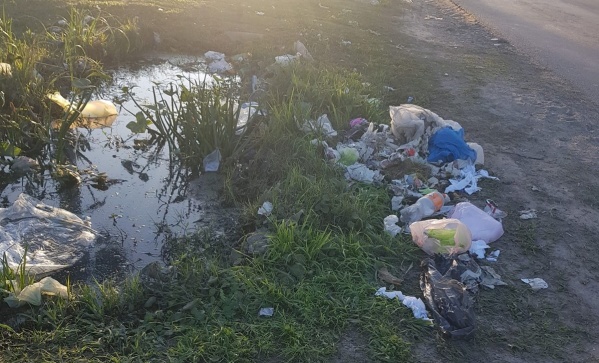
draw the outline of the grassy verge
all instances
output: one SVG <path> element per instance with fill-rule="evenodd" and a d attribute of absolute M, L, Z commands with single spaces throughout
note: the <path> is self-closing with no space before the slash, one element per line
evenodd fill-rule
<path fill-rule="evenodd" d="M 260 101 L 270 116 L 256 122 L 227 165 L 227 188 L 231 201 L 245 206 L 244 225 L 249 229 L 261 228 L 266 231 L 268 248 L 264 254 L 249 255 L 243 246 L 223 238 L 216 238 L 208 231 L 175 239 L 168 243 L 169 272 L 143 273 L 120 283 L 105 281 L 93 286 L 75 286 L 72 300 L 48 299 L 42 307 L 28 310 L 22 314 L 27 320 L 16 332 L 2 331 L 3 359 L 18 361 L 205 361 L 326 361 L 339 352 L 339 339 L 350 332 L 363 338 L 366 343 L 361 352 L 363 360 L 410 361 L 410 341 L 431 329 L 412 317 L 412 312 L 398 302 L 375 297 L 374 293 L 382 282 L 376 281 L 376 269 L 385 266 L 397 276 L 412 272 L 410 267 L 416 262 L 417 250 L 409 239 L 388 237 L 382 230 L 382 219 L 389 211 L 389 196 L 385 190 L 363 185 L 347 185 L 340 169 L 325 162 L 320 152 L 298 128 L 298 122 L 327 112 L 336 128 L 343 129 L 352 117 L 366 117 L 376 122 L 384 122 L 385 109 L 381 80 L 386 78 L 380 70 L 363 75 L 331 60 L 339 46 L 337 40 L 314 41 L 314 54 L 322 50 L 323 59 L 312 65 L 301 64 L 276 71 L 269 79 L 269 93 Z M 273 201 L 275 213 L 266 219 L 258 219 L 256 209 L 265 200 Z M 355 50 L 340 53 L 357 64 L 372 62 L 375 53 L 363 59 L 358 57 L 360 45 L 356 42 Z M 272 317 L 257 316 L 263 307 L 275 308 Z M 416 282 L 405 287 L 405 293 L 418 293 Z M 273 50 L 265 47 L 262 60 L 271 57 Z M 327 25 L 332 29 L 341 25 L 333 22 Z M 382 45 L 377 40 L 367 43 Z"/>

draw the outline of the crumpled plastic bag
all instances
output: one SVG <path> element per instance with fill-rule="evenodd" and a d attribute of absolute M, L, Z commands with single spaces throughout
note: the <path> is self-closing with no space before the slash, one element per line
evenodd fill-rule
<path fill-rule="evenodd" d="M 346 167 L 346 171 L 345 175 L 346 179 L 354 180 L 360 182 L 371 184 L 380 182 L 384 179 L 379 170 L 374 171 L 370 169 L 365 165 L 360 163 L 356 163 Z"/>
<path fill-rule="evenodd" d="M 385 217 L 383 221 L 385 231 L 391 235 L 393 237 L 400 233 L 402 229 L 396 224 L 399 222 L 399 218 L 395 215 L 390 215 L 386 217 Z"/>
<path fill-rule="evenodd" d="M 431 163 L 438 163 L 436 162 L 447 163 L 456 160 L 469 160 L 473 162 L 477 161 L 477 155 L 475 151 L 467 145 L 464 139 L 464 129 L 454 130 L 450 127 L 445 127 L 438 130 L 429 138 L 428 147 L 429 154 L 427 161 Z"/>
<path fill-rule="evenodd" d="M 473 240 L 482 240 L 488 243 L 491 243 L 499 239 L 504 233 L 502 224 L 478 207 L 468 202 L 460 202 L 449 212 L 448 217 L 460 220 L 463 223 L 469 228 Z"/>
<path fill-rule="evenodd" d="M 29 304 L 37 306 L 41 305 L 42 301 L 42 294 L 51 295 L 57 295 L 63 298 L 68 298 L 68 292 L 67 287 L 61 284 L 61 283 L 50 277 L 46 277 L 39 281 L 27 286 L 20 291 L 10 292 L 8 297 L 4 298 L 4 301 L 12 308 L 20 307 L 28 303 Z M 17 286 L 17 282 L 13 282 L 13 287 Z"/>
<path fill-rule="evenodd" d="M 72 265 L 82 258 L 94 241 L 97 233 L 91 228 L 91 224 L 72 213 L 63 209 L 48 206 L 25 194 L 20 194 L 12 205 L 7 208 L 0 208 L 0 257 L 5 253 L 10 268 L 16 269 L 19 265 L 27 247 L 27 269 L 30 274 L 46 274 Z"/>
<path fill-rule="evenodd" d="M 479 179 L 484 178 L 496 180 L 500 180 L 496 177 L 491 177 L 487 171 L 483 169 L 476 171 L 475 166 L 471 164 L 464 166 L 460 171 L 460 179 L 449 179 L 450 185 L 445 189 L 445 193 L 448 193 L 463 190 L 468 194 L 472 194 L 480 190 L 477 183 Z"/>
<path fill-rule="evenodd" d="M 456 339 L 467 339 L 471 338 L 476 328 L 476 320 L 474 310 L 474 303 L 472 298 L 465 285 L 459 281 L 443 275 L 439 272 L 433 259 L 428 258 L 423 261 L 424 270 L 421 276 L 420 286 L 430 312 L 436 324 L 444 334 Z"/>
<path fill-rule="evenodd" d="M 204 157 L 203 161 L 204 171 L 207 172 L 216 172 L 219 170 L 221 158 L 222 158 L 219 149 L 216 149 Z"/>
<path fill-rule="evenodd" d="M 402 145 L 401 148 L 405 148 L 412 147 L 424 153 L 428 153 L 428 138 L 439 128 L 449 126 L 455 130 L 459 130 L 463 128 L 457 122 L 450 120 L 444 120 L 435 113 L 429 110 L 413 104 L 403 104 L 399 106 L 390 106 L 389 110 L 391 118 L 391 130 L 393 134 L 399 141 Z"/>
<path fill-rule="evenodd" d="M 424 302 L 419 298 L 412 296 L 404 296 L 401 291 L 386 291 L 386 287 L 380 287 L 375 294 L 375 296 L 383 296 L 389 299 L 393 299 L 397 298 L 399 300 L 407 307 L 411 309 L 415 318 L 423 320 L 430 322 Z"/>
<path fill-rule="evenodd" d="M 204 54 L 204 58 L 208 61 L 208 65 L 207 69 L 209 73 L 224 73 L 232 71 L 233 69 L 232 65 L 226 61 L 224 53 L 217 52 L 213 51 L 209 51 Z"/>
<path fill-rule="evenodd" d="M 301 124 L 300 130 L 306 133 L 312 133 L 325 136 L 326 137 L 334 137 L 338 135 L 337 131 L 333 128 L 332 124 L 328 118 L 328 115 L 322 114 L 316 121 L 312 120 L 306 120 L 302 126 Z"/>

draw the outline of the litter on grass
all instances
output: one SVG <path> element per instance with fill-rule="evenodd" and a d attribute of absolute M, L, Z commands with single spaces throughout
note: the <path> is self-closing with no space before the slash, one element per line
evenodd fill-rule
<path fill-rule="evenodd" d="M 387 292 L 385 287 L 381 287 L 376 291 L 375 296 L 383 296 L 389 299 L 394 299 L 396 298 L 400 301 L 407 307 L 411 309 L 415 318 L 431 322 L 431 320 L 428 316 L 424 302 L 419 298 L 411 296 L 405 296 L 399 291 L 391 291 Z"/>
<path fill-rule="evenodd" d="M 273 210 L 273 205 L 271 202 L 267 201 L 263 203 L 263 204 L 258 210 L 258 215 L 262 215 L 267 217 L 271 215 Z"/>
<path fill-rule="evenodd" d="M 8 292 L 9 296 L 3 299 L 11 308 L 14 308 L 29 304 L 37 306 L 41 305 L 42 301 L 42 294 L 47 295 L 56 295 L 65 298 L 69 297 L 67 287 L 50 277 L 46 277 L 39 281 L 27 286 L 20 290 L 16 281 L 10 281 L 14 291 Z"/>
<path fill-rule="evenodd" d="M 533 290 L 535 291 L 548 288 L 548 285 L 543 279 L 539 278 L 531 278 L 533 279 L 527 278 L 522 278 L 521 281 L 530 285 Z"/>
<path fill-rule="evenodd" d="M 266 307 L 268 308 L 261 308 L 258 315 L 261 316 L 270 317 L 274 315 L 274 308 L 270 307 Z"/>
<path fill-rule="evenodd" d="M 394 237 L 401 232 L 402 228 L 395 224 L 399 222 L 399 218 L 395 215 L 390 215 L 386 217 L 385 217 L 383 223 L 384 221 L 384 227 L 386 232 L 390 234 L 393 238 Z"/>
<path fill-rule="evenodd" d="M 536 219 L 538 216 L 537 211 L 534 209 L 529 209 L 525 210 L 519 211 L 520 216 L 519 218 L 523 220 Z"/>
<path fill-rule="evenodd" d="M 333 137 L 337 136 L 337 131 L 333 127 L 327 115 L 323 113 L 316 121 L 312 120 L 307 120 L 301 125 L 300 129 L 306 133 L 313 133 L 317 135 L 321 135 L 325 137 Z"/>

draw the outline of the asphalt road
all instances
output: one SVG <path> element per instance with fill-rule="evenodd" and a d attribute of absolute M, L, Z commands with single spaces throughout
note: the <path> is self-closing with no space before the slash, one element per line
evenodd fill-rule
<path fill-rule="evenodd" d="M 599 0 L 452 0 L 458 5 L 476 17 L 479 21 L 492 29 L 499 35 L 517 48 L 533 57 L 538 63 L 551 69 L 557 74 L 570 81 L 590 98 L 599 104 Z"/>

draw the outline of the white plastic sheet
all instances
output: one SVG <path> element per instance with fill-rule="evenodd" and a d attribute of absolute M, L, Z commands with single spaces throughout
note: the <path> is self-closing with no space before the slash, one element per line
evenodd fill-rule
<path fill-rule="evenodd" d="M 16 269 L 20 263 L 27 247 L 27 270 L 32 274 L 46 274 L 72 265 L 82 258 L 84 254 L 94 241 L 97 233 L 91 228 L 91 224 L 72 213 L 63 209 L 48 206 L 25 194 L 21 194 L 9 208 L 0 208 L 0 256 L 5 253 L 10 267 Z"/>

